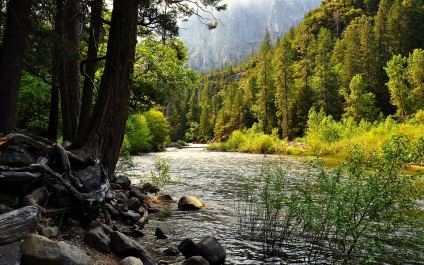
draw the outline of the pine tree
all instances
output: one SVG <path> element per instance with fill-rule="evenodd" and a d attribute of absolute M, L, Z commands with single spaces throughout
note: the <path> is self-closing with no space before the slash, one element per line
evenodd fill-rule
<path fill-rule="evenodd" d="M 424 51 L 421 49 L 416 49 L 412 52 L 407 60 L 408 65 L 407 70 L 407 78 L 410 84 L 412 89 L 411 93 L 411 97 L 414 104 L 414 110 L 415 112 L 419 110 L 424 110 Z"/>

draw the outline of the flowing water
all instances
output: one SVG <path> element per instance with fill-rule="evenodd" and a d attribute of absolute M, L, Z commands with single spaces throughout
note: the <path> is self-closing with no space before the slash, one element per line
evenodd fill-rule
<path fill-rule="evenodd" d="M 215 236 L 227 252 L 226 264 L 287 264 L 283 259 L 263 255 L 261 243 L 251 241 L 238 234 L 237 221 L 233 214 L 237 194 L 243 190 L 245 183 L 251 179 L 259 176 L 264 163 L 272 161 L 287 160 L 292 164 L 291 170 L 295 172 L 302 170 L 304 158 L 283 156 L 216 152 L 207 150 L 200 145 L 182 149 L 169 149 L 165 152 L 150 154 L 134 157 L 135 167 L 131 173 L 133 182 L 143 182 L 148 181 L 150 172 L 154 170 L 154 163 L 158 158 L 167 159 L 171 166 L 170 171 L 173 180 L 171 184 L 165 187 L 163 192 L 172 196 L 177 200 L 182 196 L 189 195 L 197 197 L 205 203 L 206 208 L 199 211 L 185 212 L 179 211 L 175 202 L 160 212 L 149 216 L 149 222 L 144 229 L 145 236 L 139 242 L 152 252 L 158 260 L 166 261 L 170 264 L 179 264 L 184 257 L 167 257 L 161 252 L 172 246 L 176 247 L 184 238 L 191 238 L 196 242 L 208 235 Z M 173 228 L 172 238 L 168 239 L 155 239 L 155 229 L 160 225 L 165 225 Z M 301 258 L 298 263 L 302 263 Z"/>

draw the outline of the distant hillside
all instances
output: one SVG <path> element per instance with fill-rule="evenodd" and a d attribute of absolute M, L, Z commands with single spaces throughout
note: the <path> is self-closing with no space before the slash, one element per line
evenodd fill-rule
<path fill-rule="evenodd" d="M 295 26 L 301 21 L 307 12 L 319 6 L 321 0 L 232 0 L 228 1 L 228 10 L 215 14 L 220 21 L 218 28 L 214 30 L 209 30 L 201 23 L 197 17 L 192 17 L 189 21 L 185 22 L 181 25 L 180 37 L 188 48 L 190 67 L 201 72 L 206 72 L 219 67 L 224 68 L 229 65 L 238 63 L 243 57 L 251 57 L 252 53 L 255 53 L 263 39 L 266 27 L 268 26 L 273 40 L 287 32 L 290 27 Z"/>

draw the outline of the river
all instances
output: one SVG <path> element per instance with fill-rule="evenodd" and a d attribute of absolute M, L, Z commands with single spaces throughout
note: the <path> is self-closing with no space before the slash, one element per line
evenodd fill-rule
<path fill-rule="evenodd" d="M 159 158 L 168 160 L 171 166 L 170 171 L 173 180 L 171 184 L 165 187 L 162 193 L 172 195 L 176 200 L 185 195 L 189 195 L 197 197 L 205 203 L 206 207 L 200 211 L 188 212 L 178 211 L 176 202 L 158 213 L 150 215 L 149 222 L 144 229 L 145 236 L 140 239 L 140 243 L 153 253 L 158 260 L 166 261 L 170 264 L 178 264 L 183 260 L 183 256 L 173 257 L 165 256 L 162 251 L 172 246 L 176 247 L 184 238 L 192 238 L 195 242 L 208 235 L 215 236 L 227 252 L 226 265 L 235 264 L 287 264 L 284 260 L 277 257 L 263 256 L 261 243 L 251 241 L 239 235 L 237 228 L 237 219 L 233 216 L 236 195 L 242 191 L 246 182 L 260 174 L 262 165 L 269 161 L 288 160 L 292 165 L 291 171 L 301 170 L 304 166 L 301 162 L 305 158 L 285 156 L 231 153 L 208 151 L 201 145 L 194 145 L 189 148 L 178 149 L 171 148 L 164 152 L 148 154 L 134 157 L 135 167 L 130 173 L 134 182 L 143 182 L 148 181 L 150 172 L 154 169 L 154 163 Z M 155 238 L 155 229 L 160 225 L 168 225 L 174 229 L 171 239 L 161 240 Z M 300 259 L 298 263 L 302 263 Z"/>

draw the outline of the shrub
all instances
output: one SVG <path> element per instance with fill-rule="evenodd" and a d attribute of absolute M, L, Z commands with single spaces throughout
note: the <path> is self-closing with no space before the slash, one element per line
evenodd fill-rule
<path fill-rule="evenodd" d="M 129 151 L 132 155 L 150 151 L 152 147 L 151 143 L 152 137 L 146 118 L 143 114 L 133 114 L 128 118 L 126 126 L 126 138 L 128 141 L 129 147 Z"/>
<path fill-rule="evenodd" d="M 259 178 L 254 179 L 246 188 L 240 201 L 235 207 L 240 231 L 263 242 L 265 250 L 276 252 L 292 247 L 306 255 L 310 264 L 324 260 L 332 264 L 363 264 L 367 263 L 382 264 L 395 262 L 401 264 L 414 258 L 422 260 L 423 235 L 424 237 L 422 211 L 417 203 L 421 196 L 416 189 L 413 177 L 404 174 L 405 165 L 422 159 L 424 154 L 424 142 L 422 138 L 413 144 L 403 137 L 394 137 L 379 151 L 369 152 L 359 149 L 352 150 L 341 165 L 331 170 L 325 169 L 320 161 L 313 163 L 311 169 L 301 178 L 296 180 L 290 179 L 291 173 L 287 165 L 266 165 Z"/>
<path fill-rule="evenodd" d="M 170 138 L 169 134 L 170 132 L 169 125 L 167 121 L 162 112 L 155 109 L 152 109 L 144 113 L 151 135 L 151 139 L 150 143 L 151 147 L 155 150 L 159 150 L 163 149 L 166 145 L 170 143 Z"/>

